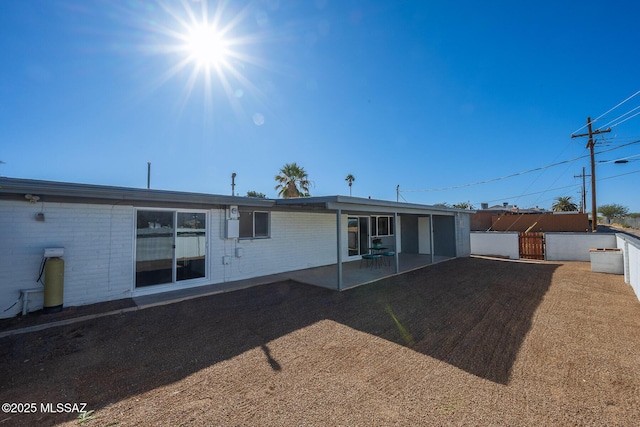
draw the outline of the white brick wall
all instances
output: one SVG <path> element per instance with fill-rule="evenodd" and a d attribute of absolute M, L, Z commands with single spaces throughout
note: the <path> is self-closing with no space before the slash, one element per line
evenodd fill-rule
<path fill-rule="evenodd" d="M 211 246 L 211 277 L 213 283 L 224 282 L 330 264 L 336 263 L 336 238 L 335 215 L 326 213 L 271 212 L 270 225 L 270 239 L 226 239 L 220 238 L 224 233 L 224 212 L 214 212 L 212 223 L 214 228 Z M 244 253 L 241 259 L 235 256 L 235 248 L 242 248 Z M 223 265 L 222 259 L 225 255 L 230 257 L 230 265 Z M 220 227 L 217 232 L 215 226 Z"/>
<path fill-rule="evenodd" d="M 21 311 L 21 302 L 9 308 L 20 296 L 19 289 L 41 287 L 36 281 L 41 264 L 44 247 L 65 247 L 64 305 L 79 305 L 128 297 L 132 288 L 133 276 L 133 208 L 124 206 L 50 203 L 31 204 L 20 201 L 1 201 L 0 206 L 0 281 L 0 318 L 12 317 Z M 30 296 L 30 311 L 42 308 L 42 293 Z M 34 219 L 37 212 L 45 212 L 45 222 L 39 222 Z"/>
<path fill-rule="evenodd" d="M 30 204 L 25 201 L 0 201 L 0 314 L 0 318 L 13 317 L 21 311 L 20 289 L 40 287 L 36 282 L 45 247 L 65 247 L 64 306 L 72 306 L 131 297 L 134 286 L 135 209 L 130 206 L 53 203 Z M 141 288 L 136 294 L 150 293 L 201 285 L 220 283 L 289 271 L 332 264 L 337 261 L 336 213 L 274 211 L 270 213 L 270 237 L 266 239 L 225 239 L 225 210 L 209 210 L 208 247 L 208 278 L 175 284 Z M 342 216 L 342 244 L 343 260 L 347 260 L 347 214 Z M 31 294 L 30 312 L 42 308 L 43 294 Z M 467 216 L 463 215 L 464 224 L 456 237 L 461 239 L 468 224 Z M 35 214 L 42 211 L 45 215 L 45 222 L 35 221 Z M 464 252 L 465 242 L 459 240 L 458 247 Z M 236 248 L 244 250 L 241 257 L 236 256 Z M 230 262 L 224 266 L 222 258 L 226 256 Z M 399 222 L 395 229 L 400 232 Z"/>
<path fill-rule="evenodd" d="M 119 206 L 59 203 L 30 204 L 20 201 L 1 201 L 0 206 L 0 278 L 0 318 L 16 316 L 22 310 L 20 302 L 11 307 L 20 297 L 20 289 L 40 287 L 36 282 L 45 247 L 65 247 L 64 306 L 73 306 L 130 297 L 134 286 L 135 209 L 130 206 Z M 209 243 L 209 280 L 173 285 L 176 289 L 191 285 L 218 283 L 336 263 L 336 242 L 335 215 L 326 213 L 271 212 L 271 238 L 248 240 L 224 239 L 224 210 L 212 210 L 210 214 Z M 30 312 L 43 307 L 43 293 L 30 294 Z M 35 221 L 35 214 L 42 211 L 45 215 L 45 222 Z M 235 257 L 235 248 L 244 248 L 243 257 Z M 230 257 L 230 265 L 223 265 L 222 259 L 225 255 Z M 167 290 L 173 286 L 161 286 L 156 291 Z"/>

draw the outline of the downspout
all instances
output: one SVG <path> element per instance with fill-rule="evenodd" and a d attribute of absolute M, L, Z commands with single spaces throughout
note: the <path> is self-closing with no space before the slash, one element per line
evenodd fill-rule
<path fill-rule="evenodd" d="M 341 209 L 338 209 L 336 214 L 337 242 L 337 289 L 341 291 L 343 283 L 342 264 L 342 258 L 341 227 Z"/>

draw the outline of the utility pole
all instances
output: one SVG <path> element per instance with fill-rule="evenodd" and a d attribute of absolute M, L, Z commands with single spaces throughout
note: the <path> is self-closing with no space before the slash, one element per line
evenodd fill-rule
<path fill-rule="evenodd" d="M 583 137 L 588 136 L 589 138 L 586 148 L 589 148 L 590 152 L 591 170 L 592 202 L 592 232 L 596 232 L 597 228 L 597 216 L 596 193 L 596 184 L 595 161 L 594 147 L 595 143 L 593 139 L 593 135 L 610 132 L 610 128 L 603 130 L 592 131 L 592 122 L 590 117 L 587 118 L 588 133 L 586 134 L 571 135 L 572 138 Z"/>
<path fill-rule="evenodd" d="M 147 189 L 150 189 L 150 185 L 151 169 L 151 162 L 147 162 Z"/>
<path fill-rule="evenodd" d="M 580 175 L 574 175 L 574 178 L 582 178 L 582 182 L 581 201 L 581 212 L 584 213 L 586 212 L 586 180 L 585 178 L 591 175 L 586 175 L 585 172 L 585 167 L 583 167 L 582 170 L 582 174 Z"/>

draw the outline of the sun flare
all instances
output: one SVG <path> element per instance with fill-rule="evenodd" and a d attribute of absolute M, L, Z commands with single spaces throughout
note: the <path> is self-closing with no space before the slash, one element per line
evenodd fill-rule
<path fill-rule="evenodd" d="M 199 67 L 219 67 L 227 62 L 228 56 L 230 52 L 228 48 L 228 43 L 220 32 L 212 25 L 197 25 L 189 30 L 189 34 L 187 35 L 186 46 L 190 59 L 196 62 Z"/>
<path fill-rule="evenodd" d="M 255 111 L 246 111 L 247 99 L 258 103 L 264 95 L 251 79 L 259 69 L 267 69 L 267 63 L 258 47 L 265 39 L 265 32 L 257 29 L 251 18 L 253 11 L 252 6 L 224 0 L 165 2 L 158 0 L 159 9 L 155 9 L 155 15 L 147 20 L 144 27 L 147 31 L 145 48 L 148 53 L 163 55 L 164 66 L 156 78 L 150 80 L 149 87 L 154 90 L 175 79 L 183 81 L 183 91 L 178 102 L 180 110 L 184 110 L 193 96 L 202 96 L 205 116 L 211 118 L 214 107 L 223 106 L 225 99 L 238 116 L 252 119 Z"/>

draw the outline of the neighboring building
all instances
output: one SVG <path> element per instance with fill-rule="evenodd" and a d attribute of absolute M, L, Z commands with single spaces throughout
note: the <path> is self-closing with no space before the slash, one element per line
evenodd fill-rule
<path fill-rule="evenodd" d="M 549 232 L 585 232 L 590 230 L 589 222 L 587 213 L 571 212 L 552 212 L 537 208 L 529 209 L 523 209 L 506 204 L 488 207 L 483 203 L 482 209 L 475 212 L 471 215 L 470 224 L 472 231 L 486 231 Z"/>
<path fill-rule="evenodd" d="M 345 289 L 343 264 L 360 260 L 369 250 L 372 238 L 377 237 L 394 253 L 395 273 L 402 271 L 399 265 L 402 256 L 417 255 L 425 265 L 441 259 L 470 256 L 469 211 L 421 205 L 338 196 L 279 200 L 4 178 L 0 178 L 0 306 L 1 318 L 16 316 L 21 310 L 21 290 L 41 286 L 36 283 L 43 260 L 44 248 L 64 247 L 64 306 L 73 306 L 160 293 L 208 285 L 224 290 L 234 289 L 234 281 L 322 266 L 337 265 L 332 288 Z M 43 307 L 42 294 L 29 296 L 29 312 Z"/>

